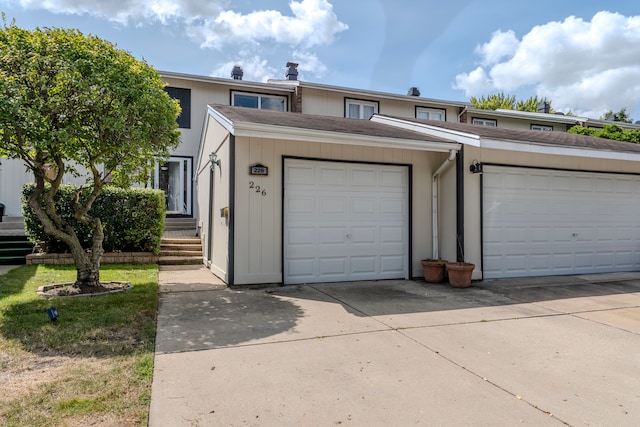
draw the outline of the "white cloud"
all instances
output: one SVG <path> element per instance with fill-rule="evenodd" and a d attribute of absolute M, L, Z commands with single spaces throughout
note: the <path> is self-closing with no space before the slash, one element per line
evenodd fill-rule
<path fill-rule="evenodd" d="M 182 20 L 189 22 L 195 19 L 211 16 L 221 11 L 227 2 L 218 0 L 118 0 L 19 0 L 15 1 L 26 9 L 38 10 L 44 10 L 54 13 L 84 15 L 89 15 L 103 18 L 123 24 L 143 24 L 149 20 L 155 20 L 165 23 L 170 20 Z"/>
<path fill-rule="evenodd" d="M 607 110 L 616 110 L 626 107 L 636 114 L 640 97 L 640 16 L 626 17 L 617 13 L 597 12 L 589 22 L 572 16 L 561 22 L 550 22 L 533 28 L 519 41 L 511 31 L 493 33 L 490 41 L 476 48 L 476 52 L 480 57 L 480 66 L 471 72 L 457 75 L 454 87 L 464 91 L 468 97 L 503 91 L 509 93 L 525 87 L 533 87 L 537 95 L 551 99 L 555 109 L 593 114 L 597 117 Z"/>
<path fill-rule="evenodd" d="M 306 80 L 305 75 L 310 74 L 317 78 L 322 78 L 328 71 L 327 67 L 314 53 L 303 51 L 294 51 L 292 57 L 294 62 L 299 63 L 299 80 Z"/>
<path fill-rule="evenodd" d="M 294 16 L 285 16 L 281 12 L 273 10 L 257 11 L 247 14 L 242 14 L 231 11 L 225 11 L 212 18 L 204 20 L 191 28 L 190 35 L 201 43 L 203 47 L 221 48 L 225 44 L 232 43 L 242 45 L 249 43 L 258 44 L 263 41 L 273 41 L 277 43 L 292 46 L 311 47 L 321 45 L 328 45 L 333 42 L 335 34 L 348 29 L 347 25 L 339 21 L 333 10 L 332 5 L 325 0 L 302 0 L 298 2 L 293 1 L 289 4 Z"/>
<path fill-rule="evenodd" d="M 512 56 L 515 52 L 518 46 L 519 42 L 513 31 L 510 30 L 506 32 L 497 31 L 493 33 L 491 40 L 489 42 L 479 46 L 475 49 L 475 53 L 482 56 L 482 64 L 490 66 L 497 63 L 504 58 Z"/>
<path fill-rule="evenodd" d="M 39 9 L 55 13 L 83 15 L 91 15 L 124 24 L 144 25 L 150 21 L 157 21 L 164 24 L 170 21 L 175 21 L 185 25 L 186 32 L 204 47 L 222 48 L 226 45 L 251 44 L 256 45 L 264 41 L 304 48 L 332 44 L 335 34 L 349 29 L 347 25 L 339 21 L 333 10 L 333 6 L 326 0 L 293 0 L 288 4 L 293 16 L 288 16 L 276 10 L 262 10 L 244 14 L 227 9 L 228 1 L 222 0 L 46 0 L 16 0 L 23 8 L 35 10 Z"/>

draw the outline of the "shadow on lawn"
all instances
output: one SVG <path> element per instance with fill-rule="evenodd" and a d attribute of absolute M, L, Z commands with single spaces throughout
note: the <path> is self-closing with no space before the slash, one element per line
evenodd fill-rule
<path fill-rule="evenodd" d="M 157 308 L 157 266 L 128 266 L 108 265 L 101 269 L 101 280 L 114 280 L 131 281 L 134 286 L 130 291 L 110 295 L 94 297 L 44 299 L 35 293 L 38 286 L 55 283 L 68 272 L 70 277 L 65 281 L 73 281 L 76 272 L 73 266 L 46 267 L 41 273 L 34 267 L 22 267 L 11 272 L 6 276 L 0 276 L 0 288 L 7 286 L 7 291 L 16 298 L 15 302 L 0 298 L 0 335 L 7 340 L 18 341 L 23 349 L 38 354 L 95 357 L 126 355 L 153 350 L 155 335 L 155 320 Z M 53 306 L 59 311 L 59 319 L 54 322 L 49 320 L 47 309 Z"/>

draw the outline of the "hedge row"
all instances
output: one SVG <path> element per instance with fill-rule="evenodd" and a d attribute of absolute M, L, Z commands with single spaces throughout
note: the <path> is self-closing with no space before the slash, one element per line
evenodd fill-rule
<path fill-rule="evenodd" d="M 99 195 L 88 214 L 101 219 L 105 237 L 102 245 L 106 252 L 151 252 L 157 255 L 160 250 L 160 243 L 163 232 L 166 210 L 165 197 L 163 191 L 138 188 L 122 189 L 114 187 L 105 187 L 104 191 Z M 26 232 L 31 241 L 40 242 L 45 252 L 56 253 L 69 252 L 65 244 L 46 235 L 38 218 L 26 202 L 35 189 L 35 184 L 31 183 L 23 185 L 22 194 L 22 214 L 24 218 Z M 56 199 L 56 207 L 62 218 L 72 224 L 85 248 L 90 247 L 90 230 L 85 226 L 77 222 L 73 217 L 72 207 L 78 185 L 62 185 Z M 88 195 L 88 191 L 84 190 L 84 196 Z"/>

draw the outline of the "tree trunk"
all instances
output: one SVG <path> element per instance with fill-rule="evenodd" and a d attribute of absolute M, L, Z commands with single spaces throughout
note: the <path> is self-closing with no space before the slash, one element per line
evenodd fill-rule
<path fill-rule="evenodd" d="M 97 264 L 91 261 L 90 257 L 86 257 L 88 262 L 78 263 L 76 260 L 76 267 L 77 273 L 75 285 L 79 287 L 98 286 L 100 282 L 100 265 L 98 262 Z"/>

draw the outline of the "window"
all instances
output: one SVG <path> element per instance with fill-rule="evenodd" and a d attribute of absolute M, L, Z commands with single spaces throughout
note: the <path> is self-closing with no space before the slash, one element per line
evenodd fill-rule
<path fill-rule="evenodd" d="M 350 99 L 345 99 L 345 117 L 349 118 L 366 119 L 370 119 L 372 115 L 378 112 L 378 102 L 356 100 Z"/>
<path fill-rule="evenodd" d="M 430 120 L 445 121 L 446 115 L 446 110 L 442 109 L 438 109 L 422 107 L 416 107 L 416 118 Z"/>
<path fill-rule="evenodd" d="M 181 112 L 177 120 L 179 128 L 185 128 L 189 129 L 191 127 L 190 123 L 191 107 L 191 91 L 192 90 L 188 89 L 166 86 L 165 90 L 172 99 L 177 99 L 179 102 L 181 108 Z"/>
<path fill-rule="evenodd" d="M 497 127 L 497 120 L 487 119 L 473 118 L 472 120 L 472 124 L 477 125 L 495 127 Z"/>
<path fill-rule="evenodd" d="M 287 111 L 287 100 L 286 96 L 264 94 L 260 94 L 237 92 L 232 92 L 232 105 L 237 106 L 250 108 L 271 110 L 278 111 Z"/>
<path fill-rule="evenodd" d="M 532 124 L 531 126 L 531 130 L 546 131 L 553 131 L 553 127 L 552 126 L 542 125 L 538 125 Z"/>

